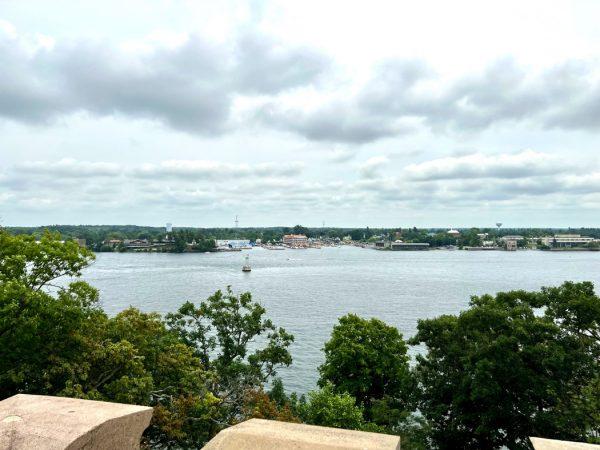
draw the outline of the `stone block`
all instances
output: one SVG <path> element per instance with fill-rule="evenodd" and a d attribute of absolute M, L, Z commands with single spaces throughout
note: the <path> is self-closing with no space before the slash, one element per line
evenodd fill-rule
<path fill-rule="evenodd" d="M 222 431 L 209 442 L 203 449 L 208 450 L 324 450 L 400 450 L 400 440 L 398 436 L 300 424 L 258 419 L 251 419 Z"/>
<path fill-rule="evenodd" d="M 21 450 L 30 449 L 67 450 L 112 450 L 116 449 L 128 450 L 139 449 L 141 435 L 150 422 L 153 408 L 141 406 L 58 397 L 19 394 L 0 402 L 0 449 Z"/>

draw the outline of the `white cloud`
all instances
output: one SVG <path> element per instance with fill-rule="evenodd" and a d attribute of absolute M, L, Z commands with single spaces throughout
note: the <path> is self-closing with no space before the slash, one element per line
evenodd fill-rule
<path fill-rule="evenodd" d="M 261 163 L 253 165 L 247 164 L 234 164 L 217 161 L 207 160 L 169 160 L 164 161 L 159 164 L 144 164 L 138 169 L 134 169 L 132 173 L 137 177 L 154 179 L 169 178 L 192 179 L 217 179 L 254 176 L 258 177 L 279 176 L 294 176 L 300 174 L 304 167 L 303 163 L 297 162 L 273 163 L 274 162 Z"/>
<path fill-rule="evenodd" d="M 79 161 L 72 158 L 64 158 L 58 161 L 26 161 L 17 165 L 16 168 L 17 172 L 25 173 L 29 175 L 33 174 L 42 175 L 46 175 L 55 177 L 78 178 L 119 175 L 121 171 L 120 165 L 115 163 L 102 162 Z"/>
<path fill-rule="evenodd" d="M 478 153 L 462 156 L 441 158 L 407 166 L 404 171 L 408 178 L 416 180 L 436 180 L 459 179 L 488 178 L 520 178 L 528 176 L 535 176 L 560 173 L 572 170 L 573 166 L 555 156 L 531 150 L 525 150 L 518 153 L 490 155 Z"/>

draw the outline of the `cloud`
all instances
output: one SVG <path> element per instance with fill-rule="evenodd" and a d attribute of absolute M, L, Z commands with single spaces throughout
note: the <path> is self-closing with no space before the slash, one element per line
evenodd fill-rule
<path fill-rule="evenodd" d="M 294 161 L 293 162 L 277 163 L 271 162 L 252 165 L 246 164 L 237 164 L 225 163 L 217 161 L 201 160 L 170 160 L 164 161 L 159 164 L 143 164 L 140 168 L 133 170 L 133 176 L 140 178 L 161 179 L 167 178 L 184 179 L 216 179 L 253 176 L 260 177 L 285 176 L 294 176 L 300 174 L 304 167 L 303 163 Z"/>
<path fill-rule="evenodd" d="M 430 210 L 445 211 L 488 207 L 525 209 L 538 208 L 549 209 L 576 206 L 580 209 L 600 207 L 600 173 L 596 165 L 590 163 L 577 168 L 576 172 L 560 166 L 552 155 L 528 150 L 523 152 L 492 155 L 476 154 L 434 159 L 410 166 L 403 170 L 386 170 L 390 162 L 386 155 L 373 156 L 357 166 L 360 177 L 354 181 L 345 179 L 311 180 L 303 175 L 304 165 L 295 162 L 283 163 L 235 164 L 218 161 L 194 160 L 169 160 L 140 167 L 69 159 L 52 162 L 35 161 L 5 168 L 0 175 L 1 190 L 0 205 L 8 211 L 56 214 L 59 219 L 67 211 L 85 211 L 94 205 L 103 204 L 103 210 L 122 215 L 132 213 L 142 215 L 149 211 L 170 216 L 181 211 L 209 211 L 213 214 L 266 214 L 276 212 L 282 216 L 332 211 L 352 217 L 350 212 L 358 210 L 366 214 L 387 210 L 421 211 L 425 203 Z M 120 177 L 118 183 L 106 182 L 116 174 Z"/>
<path fill-rule="evenodd" d="M 349 161 L 355 157 L 357 153 L 355 151 L 345 148 L 336 148 L 329 152 L 327 156 L 329 161 L 336 163 L 344 163 Z"/>
<path fill-rule="evenodd" d="M 286 105 L 285 101 L 271 101 L 260 113 L 263 123 L 300 134 L 309 140 L 359 144 L 363 144 L 416 131 L 424 127 L 436 133 L 459 132 L 476 132 L 507 123 L 526 123 L 539 129 L 556 128 L 594 131 L 600 128 L 600 68 L 595 61 L 569 61 L 537 71 L 527 70 L 512 59 L 507 58 L 496 61 L 479 73 L 468 74 L 453 78 L 443 77 L 422 60 L 402 59 L 384 61 L 375 67 L 371 77 L 357 89 L 322 96 L 322 101 L 310 108 Z"/>
<path fill-rule="evenodd" d="M 389 159 L 385 156 L 376 156 L 370 158 L 363 163 L 359 167 L 359 172 L 363 178 L 374 178 L 378 173 L 380 169 L 389 163 Z"/>
<path fill-rule="evenodd" d="M 336 103 L 326 104 L 312 110 L 303 110 L 296 108 L 288 108 L 283 105 L 272 103 L 263 106 L 257 113 L 258 119 L 265 125 L 287 131 L 293 132 L 303 136 L 309 140 L 350 144 L 363 144 L 387 137 L 391 137 L 409 132 L 411 128 L 405 124 L 393 121 L 382 121 L 376 117 L 371 117 L 363 114 L 352 105 L 341 101 Z"/>
<path fill-rule="evenodd" d="M 123 115 L 129 118 L 152 120 L 174 129 L 194 134 L 213 136 L 257 121 L 264 127 L 293 133 L 312 141 L 361 145 L 414 132 L 425 128 L 436 133 L 473 133 L 503 124 L 522 123 L 541 129 L 548 128 L 595 131 L 600 128 L 600 68 L 596 60 L 572 60 L 534 71 L 509 58 L 501 59 L 480 71 L 451 77 L 438 72 L 424 60 L 395 58 L 376 63 L 366 81 L 351 73 L 339 77 L 343 69 L 326 55 L 315 48 L 288 44 L 251 29 L 222 42 L 213 41 L 199 34 L 179 35 L 165 43 L 153 38 L 136 45 L 112 44 L 105 40 L 59 40 L 19 35 L 10 24 L 3 24 L 0 31 L 0 117 L 31 124 L 46 124 L 61 117 L 78 112 L 99 116 Z M 241 117 L 236 116 L 236 101 L 247 98 L 251 108 Z M 308 88 L 314 89 L 313 103 L 304 97 Z"/>
<path fill-rule="evenodd" d="M 407 178 L 415 180 L 437 180 L 460 179 L 489 178 L 518 178 L 561 173 L 574 169 L 569 165 L 564 163 L 561 159 L 551 155 L 530 150 L 526 150 L 518 153 L 508 154 L 487 155 L 482 153 L 477 153 L 461 156 L 436 159 L 417 164 L 411 164 L 404 169 L 404 173 Z"/>
<path fill-rule="evenodd" d="M 20 38 L 0 30 L 0 66 L 4 68 L 0 73 L 0 116 L 28 123 L 46 123 L 64 115 L 82 111 L 99 116 L 121 114 L 131 118 L 155 120 L 172 128 L 192 133 L 210 135 L 222 133 L 229 127 L 234 96 L 246 93 L 255 94 L 273 94 L 312 83 L 328 66 L 327 58 L 314 50 L 302 47 L 289 47 L 265 35 L 251 32 L 229 42 L 217 44 L 192 33 L 179 45 L 152 44 L 127 50 L 104 41 L 60 41 L 51 47 L 38 45 L 32 51 L 26 37 Z"/>
<path fill-rule="evenodd" d="M 330 62 L 324 55 L 315 50 L 308 47 L 286 47 L 255 33 L 246 33 L 237 41 L 236 61 L 233 73 L 239 91 L 254 94 L 274 94 L 287 89 L 309 84 L 316 80 L 329 66 Z"/>
<path fill-rule="evenodd" d="M 23 173 L 27 175 L 43 175 L 55 177 L 74 178 L 103 177 L 115 176 L 121 174 L 121 166 L 117 164 L 105 162 L 98 162 L 80 161 L 70 158 L 65 158 L 58 161 L 27 161 L 17 165 L 15 170 L 19 173 Z"/>

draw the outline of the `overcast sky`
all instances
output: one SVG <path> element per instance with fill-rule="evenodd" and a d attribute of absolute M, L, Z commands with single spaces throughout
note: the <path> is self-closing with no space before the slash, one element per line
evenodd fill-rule
<path fill-rule="evenodd" d="M 69 1 L 0 0 L 0 225 L 85 224 L 132 224 L 190 226 L 232 226 L 236 214 L 242 226 L 306 225 L 315 226 L 491 226 L 499 220 L 507 226 L 600 226 L 600 1 L 431 2 L 265 1 Z"/>

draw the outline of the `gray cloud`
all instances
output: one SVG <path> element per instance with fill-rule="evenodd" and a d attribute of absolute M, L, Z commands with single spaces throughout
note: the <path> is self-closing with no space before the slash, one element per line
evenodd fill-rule
<path fill-rule="evenodd" d="M 336 142 L 354 144 L 361 144 L 387 137 L 391 137 L 408 132 L 412 129 L 393 120 L 383 121 L 376 117 L 363 114 L 352 105 L 348 105 L 344 101 L 325 105 L 312 111 L 303 111 L 296 109 L 283 107 L 274 103 L 267 104 L 258 112 L 257 116 L 262 123 L 272 127 L 294 132 L 314 141 Z"/>
<path fill-rule="evenodd" d="M 0 116 L 29 123 L 45 123 L 61 115 L 82 111 L 101 116 L 121 114 L 135 118 L 154 119 L 176 129 L 192 133 L 213 134 L 224 132 L 229 124 L 233 96 L 239 93 L 275 94 L 284 90 L 312 83 L 327 66 L 326 58 L 313 50 L 300 47 L 289 48 L 265 36 L 249 33 L 231 44 L 214 44 L 196 35 L 190 35 L 186 42 L 175 48 L 158 47 L 148 51 L 125 51 L 104 42 L 77 41 L 73 42 L 60 42 L 51 48 L 39 48 L 31 53 L 18 39 L 0 35 L 0 111 Z"/>
<path fill-rule="evenodd" d="M 329 60 L 322 54 L 312 49 L 305 47 L 287 47 L 276 44 L 254 33 L 247 33 L 240 38 L 237 43 L 236 60 L 236 66 L 233 73 L 239 90 L 243 92 L 265 94 L 275 94 L 286 89 L 304 85 L 317 79 L 329 65 Z"/>
<path fill-rule="evenodd" d="M 320 105 L 309 110 L 288 108 L 276 102 L 270 104 L 266 113 L 261 114 L 264 122 L 299 134 L 312 140 L 362 144 L 409 132 L 414 129 L 409 124 L 420 123 L 437 132 L 455 131 L 460 132 L 479 131 L 499 124 L 526 122 L 538 128 L 555 128 L 593 130 L 600 128 L 600 80 L 595 75 L 596 65 L 592 62 L 570 61 L 532 74 L 520 67 L 511 58 L 498 61 L 479 74 L 465 76 L 449 82 L 438 75 L 421 60 L 393 60 L 378 64 L 372 76 L 355 95 L 342 95 L 338 98 L 324 100 Z"/>

